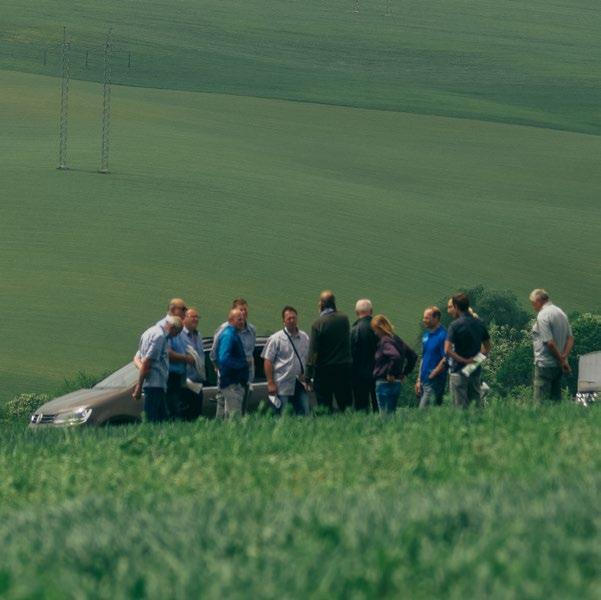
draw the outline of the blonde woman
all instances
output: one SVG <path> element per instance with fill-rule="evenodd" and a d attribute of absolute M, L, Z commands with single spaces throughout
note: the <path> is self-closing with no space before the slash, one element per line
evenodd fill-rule
<path fill-rule="evenodd" d="M 394 329 L 388 318 L 383 315 L 377 315 L 372 318 L 371 327 L 378 337 L 378 344 L 376 350 L 373 374 L 376 385 L 376 396 L 379 412 L 394 412 L 397 406 L 401 388 L 401 383 L 404 378 L 414 368 L 417 358 L 415 352 L 410 348 L 394 333 Z"/>

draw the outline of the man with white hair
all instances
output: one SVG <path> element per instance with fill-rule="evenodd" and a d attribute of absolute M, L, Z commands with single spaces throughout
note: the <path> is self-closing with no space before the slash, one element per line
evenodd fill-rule
<path fill-rule="evenodd" d="M 540 288 L 532 291 L 529 298 L 533 308 L 537 313 L 537 318 L 532 330 L 534 357 L 534 367 L 533 390 L 535 401 L 551 400 L 556 401 L 561 400 L 561 379 L 563 374 L 568 374 L 572 371 L 567 360 L 574 344 L 572 330 L 565 313 L 558 307 L 551 302 L 549 295 L 545 290 Z"/>
<path fill-rule="evenodd" d="M 373 312 L 372 302 L 368 299 L 360 299 L 356 302 L 355 309 L 357 319 L 353 325 L 351 331 L 352 379 L 354 406 L 355 410 L 369 411 L 370 402 L 374 412 L 378 412 L 375 391 L 375 382 L 373 378 L 374 360 L 378 339 L 371 327 L 371 323 Z"/>
<path fill-rule="evenodd" d="M 186 376 L 187 365 L 194 365 L 194 359 L 191 355 L 187 354 L 183 338 L 179 334 L 168 339 L 169 374 L 167 386 L 166 401 L 168 416 L 172 419 L 182 418 L 183 409 L 183 394 Z M 161 325 L 171 316 L 177 317 L 183 321 L 187 309 L 186 304 L 182 298 L 172 298 L 168 305 L 167 315 L 156 324 Z"/>
<path fill-rule="evenodd" d="M 143 390 L 144 394 L 144 410 L 149 422 L 159 422 L 165 420 L 167 416 L 166 405 L 165 401 L 169 371 L 168 339 L 178 336 L 182 329 L 182 322 L 179 317 L 168 315 L 162 321 L 146 330 L 141 337 L 138 352 L 135 358 L 136 363 L 140 370 L 139 378 L 132 395 L 134 399 L 139 399 Z"/>

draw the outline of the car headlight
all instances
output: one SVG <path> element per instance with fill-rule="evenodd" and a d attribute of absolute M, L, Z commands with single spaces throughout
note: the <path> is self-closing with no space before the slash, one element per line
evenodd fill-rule
<path fill-rule="evenodd" d="M 57 425 L 77 425 L 85 423 L 89 418 L 92 412 L 92 409 L 83 407 L 84 408 L 79 408 L 72 411 L 57 414 L 54 419 L 53 423 Z"/>

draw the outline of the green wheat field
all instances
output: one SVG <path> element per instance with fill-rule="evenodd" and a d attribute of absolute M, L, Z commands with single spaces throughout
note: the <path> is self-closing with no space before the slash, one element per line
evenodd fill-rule
<path fill-rule="evenodd" d="M 334 288 L 341 309 L 351 314 L 355 299 L 366 296 L 395 323 L 401 336 L 414 341 L 422 308 L 465 285 L 514 290 L 525 306 L 530 289 L 544 286 L 565 311 L 601 311 L 601 36 L 601 8 L 596 1 L 426 0 L 207 0 L 5 1 L 0 4 L 0 312 L 4 315 L 0 351 L 0 404 L 22 392 L 51 392 L 78 372 L 101 373 L 121 366 L 133 356 L 141 332 L 163 314 L 167 299 L 176 295 L 201 308 L 201 332 L 211 335 L 236 295 L 249 299 L 251 320 L 261 334 L 275 330 L 284 303 L 298 307 L 302 329 L 311 326 L 320 289 Z M 32 433 L 19 421 L 0 422 L 0 598 L 190 598 L 194 597 L 339 598 L 596 598 L 601 595 L 600 414 L 598 407 L 531 407 L 527 397 L 476 412 L 400 410 L 392 419 L 347 415 L 302 421 L 254 416 L 232 425 L 210 422 Z M 109 26 L 114 38 L 110 175 L 99 175 L 103 44 Z M 64 25 L 71 41 L 68 171 L 57 171 L 60 47 Z"/>

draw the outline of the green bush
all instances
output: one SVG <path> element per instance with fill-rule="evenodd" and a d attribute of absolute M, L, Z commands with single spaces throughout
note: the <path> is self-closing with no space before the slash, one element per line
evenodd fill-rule
<path fill-rule="evenodd" d="M 577 388 L 578 374 L 578 360 L 580 356 L 588 353 L 601 350 L 601 314 L 593 313 L 573 313 L 570 317 L 574 338 L 574 348 L 570 356 L 569 361 L 572 371 L 571 375 L 567 377 L 568 385 L 572 394 L 576 392 Z"/>
<path fill-rule="evenodd" d="M 504 326 L 519 330 L 523 329 L 527 324 L 530 318 L 528 314 L 521 306 L 516 295 L 511 290 L 487 290 L 482 284 L 469 288 L 461 288 L 452 292 L 434 304 L 441 309 L 442 315 L 441 323 L 447 328 L 453 319 L 447 314 L 446 308 L 449 297 L 460 291 L 466 293 L 470 299 L 470 305 L 487 326 L 493 325 Z"/>
<path fill-rule="evenodd" d="M 84 371 L 78 371 L 75 375 L 69 378 L 65 378 L 63 384 L 54 392 L 53 396 L 58 396 L 82 389 L 87 389 L 91 388 L 111 373 L 106 371 L 101 374 L 91 374 Z"/>
<path fill-rule="evenodd" d="M 37 408 L 49 400 L 50 398 L 47 394 L 33 393 L 22 393 L 7 401 L 2 408 L 2 418 L 6 420 L 27 420 L 34 413 Z"/>

